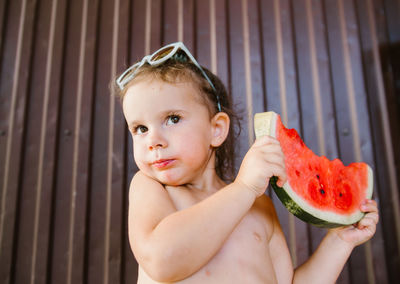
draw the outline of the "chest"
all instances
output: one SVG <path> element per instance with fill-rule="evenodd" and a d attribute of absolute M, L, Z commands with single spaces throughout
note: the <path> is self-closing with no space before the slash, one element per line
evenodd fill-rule
<path fill-rule="evenodd" d="M 267 244 L 272 234 L 272 226 L 268 208 L 265 208 L 265 203 L 260 199 L 256 200 L 251 209 L 247 213 L 236 227 L 226 242 L 225 247 L 229 247 L 230 250 L 243 252 L 243 245 L 249 248 L 251 247 L 256 250 Z M 169 195 L 177 210 L 181 210 L 195 205 L 208 197 L 212 194 L 202 192 L 190 191 L 183 189 L 178 189 L 174 188 L 173 190 L 168 190 Z"/>

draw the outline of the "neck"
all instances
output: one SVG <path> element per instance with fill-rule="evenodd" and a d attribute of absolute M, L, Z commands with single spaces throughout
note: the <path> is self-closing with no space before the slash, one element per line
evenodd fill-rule
<path fill-rule="evenodd" d="M 210 156 L 203 170 L 202 176 L 197 179 L 186 185 L 189 188 L 193 188 L 206 192 L 214 192 L 225 186 L 226 184 L 224 181 L 219 178 L 215 170 L 215 151 L 214 149 L 210 149 Z"/>

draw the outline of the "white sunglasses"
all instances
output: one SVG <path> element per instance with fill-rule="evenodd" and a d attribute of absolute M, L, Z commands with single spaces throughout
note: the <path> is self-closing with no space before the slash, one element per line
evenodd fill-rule
<path fill-rule="evenodd" d="M 213 84 L 203 69 L 182 42 L 177 42 L 165 46 L 156 51 L 152 55 L 148 55 L 144 57 L 141 61 L 136 63 L 131 66 L 117 78 L 116 83 L 122 91 L 128 83 L 136 76 L 137 70 L 141 67 L 146 63 L 152 66 L 157 66 L 163 63 L 169 59 L 175 56 L 179 56 L 178 52 L 179 50 L 183 51 L 190 60 L 201 72 L 204 77 L 208 82 L 212 88 L 216 96 L 217 102 L 217 106 L 220 113 L 221 111 L 221 106 L 219 97 Z"/>

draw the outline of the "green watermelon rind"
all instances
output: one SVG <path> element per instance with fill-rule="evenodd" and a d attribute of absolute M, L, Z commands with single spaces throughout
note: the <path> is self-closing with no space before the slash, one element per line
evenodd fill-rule
<path fill-rule="evenodd" d="M 299 206 L 294 200 L 288 193 L 292 191 L 289 184 L 285 183 L 283 187 L 279 187 L 276 183 L 278 178 L 274 176 L 270 179 L 270 183 L 275 193 L 278 197 L 287 210 L 298 218 L 305 222 L 317 227 L 326 228 L 332 228 L 350 225 L 358 222 L 366 213 L 358 212 L 350 216 L 346 216 L 335 214 L 328 217 L 326 216 L 320 216 L 320 218 L 316 217 L 312 213 L 308 212 L 306 208 L 311 209 L 313 208 L 306 205 Z M 316 215 L 320 215 L 317 213 L 313 212 Z"/>
<path fill-rule="evenodd" d="M 284 188 L 280 187 L 276 184 L 277 180 L 275 176 L 271 178 L 270 183 L 275 193 L 288 211 L 303 221 L 318 227 L 327 228 L 333 228 L 343 226 L 343 224 L 335 223 L 326 221 L 318 218 L 310 214 L 304 210 L 296 203 L 293 200 L 287 193 Z"/>
<path fill-rule="evenodd" d="M 288 181 L 281 188 L 276 184 L 277 180 L 277 177 L 272 177 L 270 183 L 275 193 L 286 208 L 287 210 L 300 219 L 308 223 L 318 227 L 331 228 L 350 225 L 358 222 L 365 214 L 359 210 L 349 215 L 335 213 L 335 212 L 320 210 L 310 205 L 296 194 L 293 190 Z M 270 135 L 276 138 L 276 123 L 278 116 L 275 112 L 268 112 L 266 113 L 260 113 L 256 115 L 254 123 L 256 135 L 257 138 L 266 135 Z M 373 173 L 370 167 L 367 165 L 368 175 L 368 186 L 366 192 L 366 198 L 371 198 L 373 189 Z M 257 116 L 264 117 L 264 119 L 256 119 Z"/>

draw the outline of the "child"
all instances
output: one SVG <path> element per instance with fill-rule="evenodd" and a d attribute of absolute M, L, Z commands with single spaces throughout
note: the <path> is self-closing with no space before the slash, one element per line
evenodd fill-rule
<path fill-rule="evenodd" d="M 125 117 L 133 138 L 134 158 L 139 170 L 132 179 L 129 197 L 129 237 L 132 250 L 139 264 L 138 283 L 182 282 L 193 283 L 334 283 L 339 275 L 353 248 L 371 238 L 375 232 L 378 219 L 377 204 L 371 200 L 366 200 L 361 210 L 368 213 L 357 225 L 330 230 L 310 259 L 294 271 L 288 248 L 272 202 L 264 193 L 271 176 L 278 176 L 278 185 L 282 186 L 286 179 L 283 155 L 278 141 L 268 136 L 256 140 L 245 156 L 234 182 L 229 182 L 233 168 L 232 148 L 233 130 L 231 122 L 234 117 L 229 99 L 221 81 L 209 71 L 201 67 L 182 43 L 175 43 L 162 48 L 131 67 L 118 78 L 117 83 Z"/>

